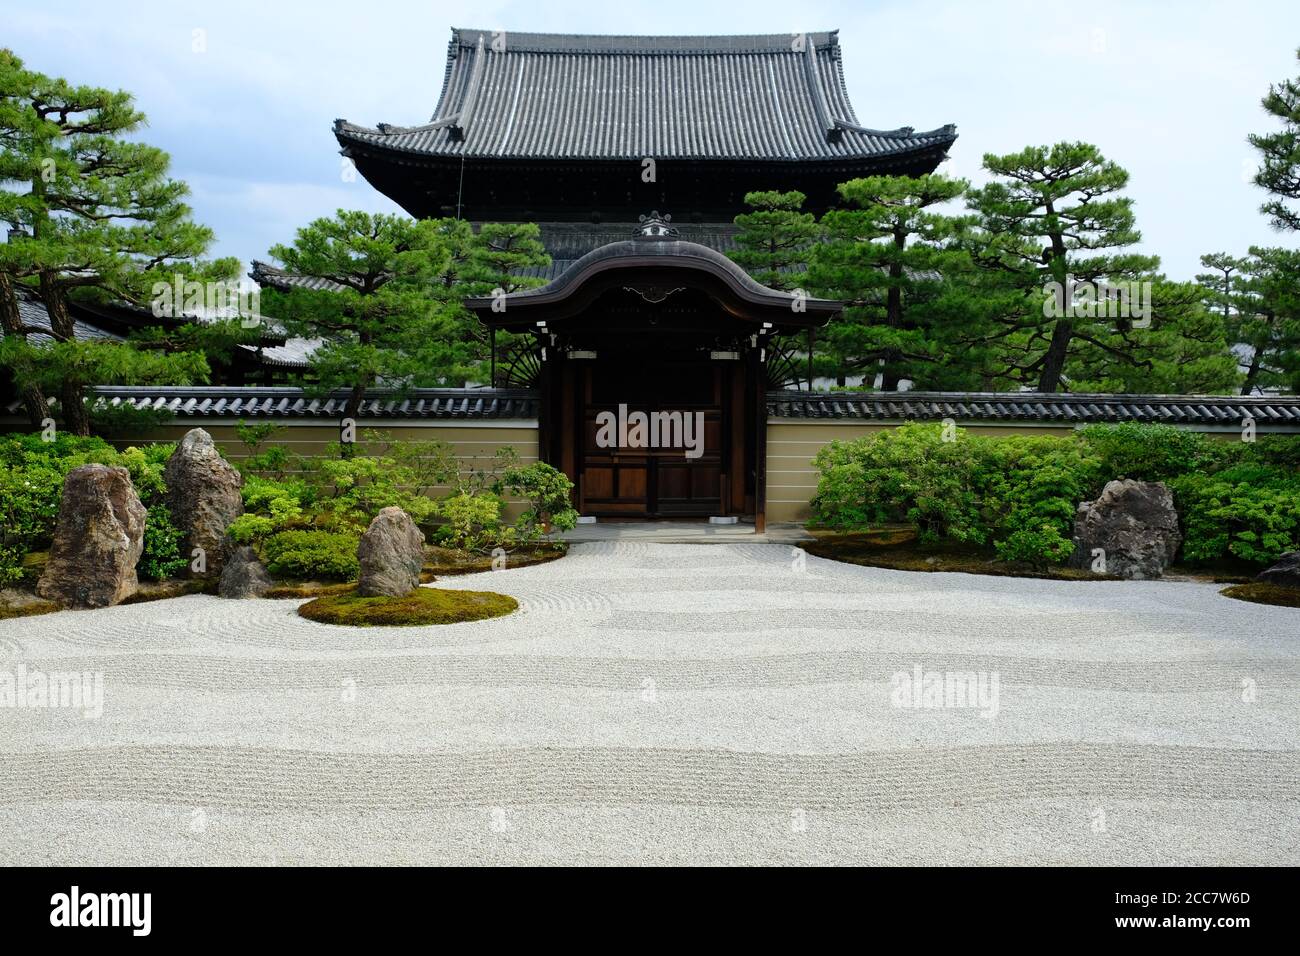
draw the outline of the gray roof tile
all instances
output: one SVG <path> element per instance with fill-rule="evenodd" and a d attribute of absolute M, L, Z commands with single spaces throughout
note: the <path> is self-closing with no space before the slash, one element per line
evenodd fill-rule
<path fill-rule="evenodd" d="M 324 399 L 308 399 L 297 387 L 248 387 L 226 386 L 178 387 L 115 386 L 94 388 L 94 394 L 112 404 L 169 410 L 179 418 L 230 417 L 261 418 L 331 418 L 341 414 L 346 405 L 346 393 L 336 393 Z M 536 392 L 519 389 L 414 389 L 403 399 L 378 390 L 362 404 L 360 418 L 465 419 L 535 420 L 539 414 Z M 3 410 L 10 415 L 21 414 L 21 399 L 11 399 Z"/>
<path fill-rule="evenodd" d="M 836 160 L 885 156 L 948 148 L 957 136 L 952 125 L 921 133 L 908 128 L 875 131 L 859 125 L 847 96 L 837 33 L 696 37 L 649 37 L 511 33 L 453 29 L 443 90 L 431 122 L 410 128 L 383 124 L 371 129 L 338 119 L 334 132 L 344 146 L 354 143 L 413 155 L 551 159 L 703 159 Z"/>
<path fill-rule="evenodd" d="M 768 395 L 768 413 L 771 418 L 796 419 L 938 420 L 949 416 L 965 422 L 995 421 L 1083 423 L 1133 421 L 1199 425 L 1235 426 L 1248 415 L 1261 424 L 1274 423 L 1289 426 L 1300 424 L 1300 396 L 1154 396 L 1014 393 L 812 393 L 782 390 Z"/>

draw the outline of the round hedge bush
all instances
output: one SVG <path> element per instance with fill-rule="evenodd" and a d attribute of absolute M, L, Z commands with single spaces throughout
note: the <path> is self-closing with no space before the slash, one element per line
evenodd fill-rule
<path fill-rule="evenodd" d="M 305 618 L 322 623 L 355 626 L 403 626 L 453 623 L 479 620 L 501 616 L 515 611 L 519 605 L 514 598 L 491 592 L 426 588 L 422 587 L 403 597 L 362 597 L 353 590 L 319 597 L 300 606 L 297 612 Z"/>

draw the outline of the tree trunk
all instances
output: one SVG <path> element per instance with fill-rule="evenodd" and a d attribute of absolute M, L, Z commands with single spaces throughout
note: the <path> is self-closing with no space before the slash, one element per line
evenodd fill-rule
<path fill-rule="evenodd" d="M 906 232 L 900 229 L 895 229 L 893 235 L 893 243 L 897 258 L 889 266 L 890 283 L 887 294 L 886 326 L 897 329 L 902 328 L 903 320 L 902 290 L 900 284 L 903 274 L 901 259 L 906 243 Z M 896 349 L 890 349 L 885 354 L 882 363 L 881 391 L 896 391 L 901 375 L 898 366 L 902 356 Z"/>
<path fill-rule="evenodd" d="M 1052 337 L 1040 372 L 1038 392 L 1053 393 L 1059 390 L 1074 330 L 1073 321 L 1068 315 L 1057 320 L 1052 333 Z M 1051 265 L 1053 278 L 1064 288 L 1071 281 L 1063 235 L 1059 233 L 1048 233 L 1052 254 Z M 1055 213 L 1054 205 L 1050 200 L 1045 203 L 1045 212 L 1050 216 Z M 1070 290 L 1066 290 L 1065 301 L 1071 301 Z"/>
<path fill-rule="evenodd" d="M 75 326 L 69 310 L 65 290 L 56 280 L 52 273 L 42 272 L 40 278 L 41 295 L 49 315 L 53 337 L 60 342 L 75 341 Z M 60 404 L 64 422 L 64 430 L 71 434 L 84 437 L 90 435 L 90 422 L 84 402 L 84 388 L 72 375 L 66 375 L 60 389 Z"/>
<path fill-rule="evenodd" d="M 1262 349 L 1258 347 L 1254 347 L 1252 353 L 1252 359 L 1240 392 L 1241 395 L 1246 396 L 1251 395 L 1255 387 L 1260 368 L 1260 356 Z"/>
<path fill-rule="evenodd" d="M 48 404 L 42 391 L 31 379 L 29 363 L 15 364 L 13 376 L 30 424 L 36 429 L 41 429 L 48 414 Z M 17 295 L 9 275 L 0 272 L 0 326 L 5 337 L 14 337 L 27 341 L 18 305 Z"/>
<path fill-rule="evenodd" d="M 1050 343 L 1041 368 L 1038 391 L 1046 393 L 1053 393 L 1059 390 L 1061 380 L 1074 330 L 1072 320 L 1064 317 L 1056 322 Z"/>
<path fill-rule="evenodd" d="M 368 386 L 368 382 L 362 381 L 355 384 L 351 390 L 344 411 L 344 418 L 352 420 L 355 425 L 361 404 Z M 350 459 L 356 455 L 355 442 L 342 442 L 341 447 L 341 457 Z"/>

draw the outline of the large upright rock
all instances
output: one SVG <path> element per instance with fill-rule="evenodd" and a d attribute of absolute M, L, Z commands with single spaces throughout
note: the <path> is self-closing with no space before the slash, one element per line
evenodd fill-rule
<path fill-rule="evenodd" d="M 1257 575 L 1256 580 L 1260 582 L 1287 587 L 1300 588 L 1300 551 L 1292 551 L 1281 554 L 1275 563 Z"/>
<path fill-rule="evenodd" d="M 225 564 L 219 581 L 218 592 L 221 597 L 242 599 L 262 597 L 274 584 L 267 570 L 251 547 L 244 546 L 235 549 L 230 555 Z"/>
<path fill-rule="evenodd" d="M 146 511 L 133 486 L 128 472 L 124 467 L 89 464 L 72 469 L 65 478 L 49 559 L 37 586 L 37 594 L 46 599 L 75 609 L 113 606 L 138 590 L 135 566 L 142 553 Z"/>
<path fill-rule="evenodd" d="M 230 543 L 227 538 L 227 526 L 244 511 L 241 494 L 242 476 L 221 456 L 210 435 L 200 427 L 188 431 L 166 464 L 164 478 L 167 488 L 167 502 L 173 521 L 183 534 L 182 554 L 188 558 L 196 547 L 203 549 L 206 568 L 202 576 L 215 576 L 221 573 Z"/>
<path fill-rule="evenodd" d="M 404 596 L 418 587 L 423 560 L 424 537 L 408 514 L 398 507 L 386 507 L 379 512 L 360 539 L 358 554 L 360 569 L 358 593 L 363 596 Z"/>
<path fill-rule="evenodd" d="M 1094 549 L 1103 549 L 1105 573 L 1129 579 L 1158 579 L 1174 558 L 1182 541 L 1172 495 L 1164 483 L 1127 480 L 1110 481 L 1095 501 L 1080 503 L 1076 513 L 1073 562 L 1076 567 L 1090 568 L 1094 561 Z"/>

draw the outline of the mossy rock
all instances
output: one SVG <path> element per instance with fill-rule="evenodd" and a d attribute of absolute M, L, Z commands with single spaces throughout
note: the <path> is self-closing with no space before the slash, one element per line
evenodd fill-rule
<path fill-rule="evenodd" d="M 1235 599 L 1257 603 L 1296 608 L 1300 608 L 1300 588 L 1292 588 L 1260 582 L 1233 585 L 1220 591 L 1222 595 Z"/>
<path fill-rule="evenodd" d="M 515 611 L 519 605 L 514 598 L 491 592 L 420 588 L 403 597 L 361 597 L 351 587 L 347 592 L 319 597 L 300 606 L 297 612 L 307 619 L 322 623 L 355 626 L 401 626 L 456 623 L 498 617 Z"/>

